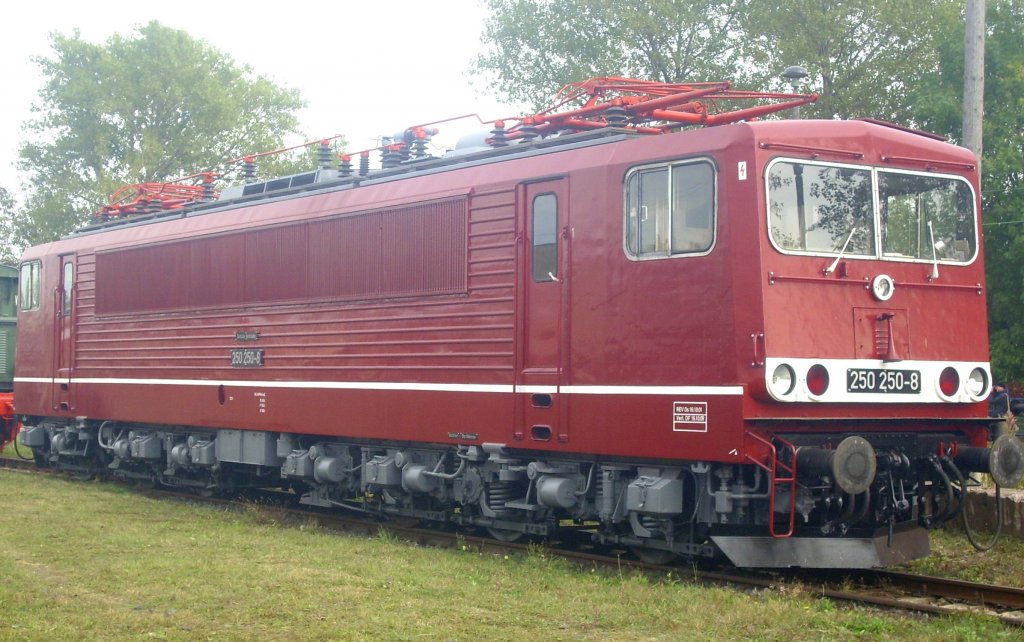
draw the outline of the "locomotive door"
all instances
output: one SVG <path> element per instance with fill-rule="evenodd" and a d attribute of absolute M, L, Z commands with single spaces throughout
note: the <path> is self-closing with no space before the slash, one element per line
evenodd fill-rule
<path fill-rule="evenodd" d="M 520 263 L 521 293 L 521 324 L 516 387 L 517 407 L 516 438 L 537 441 L 568 441 L 567 425 L 559 391 L 563 375 L 563 360 L 566 353 L 564 334 L 568 328 L 565 309 L 568 257 L 568 204 L 566 179 L 552 179 L 524 185 L 522 202 L 525 209 L 525 237 Z"/>
<path fill-rule="evenodd" d="M 58 284 L 54 292 L 55 336 L 55 370 L 52 395 L 54 409 L 67 411 L 75 408 L 73 373 L 75 314 L 76 315 L 74 296 L 76 272 L 76 255 L 60 255 L 59 260 Z"/>

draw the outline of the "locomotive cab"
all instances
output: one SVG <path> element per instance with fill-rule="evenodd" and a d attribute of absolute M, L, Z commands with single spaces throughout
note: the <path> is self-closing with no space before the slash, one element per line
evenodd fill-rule
<path fill-rule="evenodd" d="M 959 515 L 970 472 L 990 472 L 999 485 L 1016 485 L 1024 468 L 1019 441 L 1007 438 L 988 450 L 986 400 L 991 388 L 976 165 L 972 153 L 923 134 L 872 122 L 784 122 L 755 124 L 761 261 L 747 276 L 761 303 L 760 314 L 749 320 L 753 349 L 749 399 L 745 413 L 751 444 L 768 450 L 763 456 L 777 465 L 769 525 L 772 536 L 757 541 L 726 536 L 714 539 L 736 564 L 802 565 L 804 537 L 846 535 L 835 551 L 840 556 L 868 555 L 874 566 L 927 552 L 927 543 L 917 526 L 931 527 Z"/>

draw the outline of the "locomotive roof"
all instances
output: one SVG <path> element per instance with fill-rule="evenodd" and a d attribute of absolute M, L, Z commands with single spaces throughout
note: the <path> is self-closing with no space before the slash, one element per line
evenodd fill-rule
<path fill-rule="evenodd" d="M 598 131 L 584 132 L 526 142 L 506 147 L 483 148 L 478 151 L 451 156 L 434 157 L 410 161 L 391 168 L 375 170 L 364 176 L 333 177 L 292 187 L 208 202 L 194 202 L 180 209 L 156 212 L 151 214 L 114 219 L 81 228 L 64 239 L 117 228 L 154 223 L 161 221 L 221 211 L 252 203 L 293 197 L 299 194 L 309 194 L 350 189 L 414 177 L 425 176 L 460 169 L 503 162 L 617 142 L 642 136 L 636 132 L 622 128 L 606 128 Z"/>
<path fill-rule="evenodd" d="M 374 170 L 365 175 L 340 176 L 328 172 L 322 178 L 294 186 L 208 202 L 196 201 L 179 209 L 159 211 L 150 214 L 119 218 L 85 227 L 66 237 L 70 238 L 111 229 L 142 225 L 231 209 L 253 203 L 294 197 L 298 195 L 344 190 L 455 170 L 499 163 L 648 137 L 629 128 L 607 127 L 597 130 L 537 139 L 503 147 L 486 147 L 450 156 L 414 159 L 389 168 Z M 800 150 L 814 155 L 816 140 L 842 138 L 870 138 L 880 145 L 883 140 L 897 147 L 912 147 L 927 152 L 929 160 L 946 161 L 960 165 L 959 169 L 971 169 L 976 162 L 973 153 L 964 148 L 952 145 L 933 135 L 878 121 L 775 120 L 738 123 L 726 129 L 745 126 L 763 149 Z M 882 161 L 917 160 L 890 152 L 890 156 L 881 156 Z M 688 131 L 677 132 L 674 136 L 688 136 L 704 130 Z M 859 152 L 850 159 L 863 157 Z M 719 126 L 715 131 L 721 133 L 724 128 Z M 836 151 L 823 147 L 820 151 Z"/>

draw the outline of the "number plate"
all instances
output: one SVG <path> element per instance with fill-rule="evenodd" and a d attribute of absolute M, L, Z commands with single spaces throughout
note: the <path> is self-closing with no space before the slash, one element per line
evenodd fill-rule
<path fill-rule="evenodd" d="M 263 349 L 254 349 L 247 348 L 243 349 L 231 349 L 231 367 L 248 368 L 264 366 L 264 353 Z"/>
<path fill-rule="evenodd" d="M 921 392 L 921 375 L 919 370 L 899 370 L 865 369 L 849 368 L 847 372 L 847 393 L 881 393 L 904 394 L 917 394 Z"/>

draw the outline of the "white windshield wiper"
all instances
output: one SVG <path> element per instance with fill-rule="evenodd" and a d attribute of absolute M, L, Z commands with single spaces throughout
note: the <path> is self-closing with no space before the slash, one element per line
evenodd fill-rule
<path fill-rule="evenodd" d="M 937 280 L 939 276 L 938 263 L 936 250 L 944 248 L 945 244 L 940 241 L 941 247 L 937 247 L 934 237 L 933 231 L 932 222 L 928 220 L 927 224 L 933 257 L 933 262 L 932 271 L 929 277 L 929 280 Z"/>
<path fill-rule="evenodd" d="M 824 275 L 827 276 L 834 272 L 838 264 L 846 252 L 848 246 L 854 235 L 859 231 L 859 227 L 853 227 L 851 230 L 839 254 L 829 267 L 824 270 Z"/>

